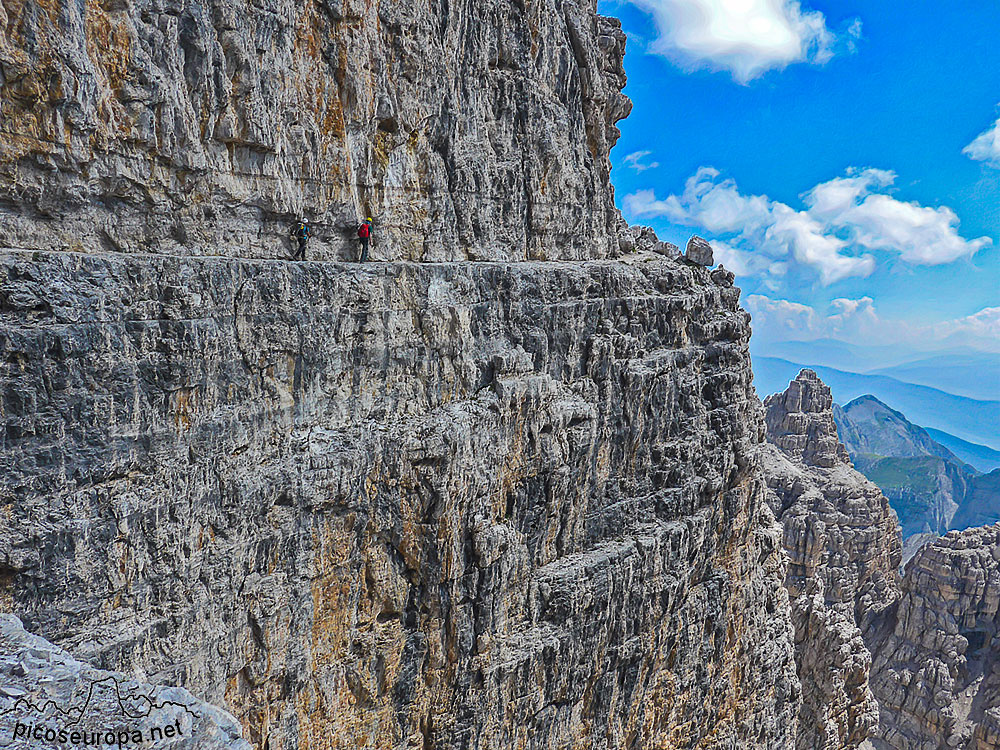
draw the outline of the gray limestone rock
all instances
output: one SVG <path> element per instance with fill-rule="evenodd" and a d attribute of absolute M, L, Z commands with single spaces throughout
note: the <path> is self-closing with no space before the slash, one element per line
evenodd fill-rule
<path fill-rule="evenodd" d="M 640 253 L 651 252 L 673 258 L 681 257 L 677 245 L 659 240 L 654 230 L 647 226 L 632 225 L 621 229 L 619 233 L 619 243 L 622 253 Z"/>
<path fill-rule="evenodd" d="M 695 263 L 706 266 L 710 266 L 714 265 L 714 259 L 712 247 L 708 242 L 699 236 L 695 235 L 690 238 L 687 244 L 685 252 L 685 257 L 689 260 Z"/>
<path fill-rule="evenodd" d="M 673 258 L 680 257 L 679 248 L 672 243 L 661 241 L 657 241 L 652 248 L 652 251 L 658 254 Z"/>
<path fill-rule="evenodd" d="M 861 634 L 898 597 L 898 576 L 901 548 L 897 517 L 878 488 L 853 469 L 835 431 L 831 390 L 810 370 L 803 370 L 784 393 L 772 395 L 765 401 L 767 442 L 761 449 L 772 509 L 783 526 L 783 543 L 789 558 L 786 584 L 791 600 L 796 636 L 797 668 L 803 691 L 797 746 L 802 750 L 858 747 L 878 729 L 878 705 L 869 686 L 871 655 Z"/>
<path fill-rule="evenodd" d="M 750 381 L 748 318 L 728 277 L 664 259 L 631 263 L 297 264 L 216 258 L 8 253 L 0 256 L 0 393 L 3 427 L 0 552 L 0 601 L 34 630 L 94 665 L 184 687 L 233 713 L 257 747 L 511 748 L 793 746 L 799 700 L 780 531 L 766 505 L 757 455 L 761 415 Z"/>
<path fill-rule="evenodd" d="M 923 547 L 906 567 L 899 603 L 874 622 L 869 639 L 874 657 L 871 684 L 881 709 L 880 734 L 873 742 L 875 749 L 940 750 L 955 748 L 982 750 L 1000 747 L 1000 650 L 996 636 L 1000 628 L 1000 524 L 959 532 L 953 531 Z"/>
<path fill-rule="evenodd" d="M 75 659 L 63 649 L 25 631 L 17 617 L 0 613 L 0 741 L 7 750 L 33 750 L 47 746 L 91 746 L 171 748 L 178 750 L 251 750 L 251 746 L 241 737 L 240 727 L 232 716 L 197 699 L 188 690 L 151 684 L 134 676 L 96 669 Z"/>
<path fill-rule="evenodd" d="M 314 223 L 311 258 L 356 260 L 356 224 L 367 215 L 376 218 L 373 258 L 438 260 L 608 257 L 617 253 L 617 225 L 608 155 L 619 134 L 615 122 L 628 115 L 632 104 L 622 93 L 625 36 L 617 20 L 596 15 L 596 0 L 487 1 L 455 3 L 265 0 L 185 0 L 57 4 L 30 0 L 0 6 L 0 201 L 4 206 L 0 245 L 29 249 L 280 258 L 291 254 L 290 225 L 303 214 Z"/>

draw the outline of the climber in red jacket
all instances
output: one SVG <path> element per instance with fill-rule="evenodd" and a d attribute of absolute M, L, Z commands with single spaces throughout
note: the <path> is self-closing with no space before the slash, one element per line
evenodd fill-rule
<path fill-rule="evenodd" d="M 368 258 L 369 247 L 372 235 L 372 218 L 369 217 L 359 226 L 357 234 L 361 244 L 361 253 L 359 262 L 366 262 Z"/>

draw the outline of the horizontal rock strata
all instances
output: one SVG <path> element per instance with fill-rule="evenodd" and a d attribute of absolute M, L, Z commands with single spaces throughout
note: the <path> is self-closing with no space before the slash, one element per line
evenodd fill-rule
<path fill-rule="evenodd" d="M 181 686 L 235 714 L 256 747 L 619 748 L 792 747 L 799 702 L 780 533 L 766 504 L 758 462 L 759 414 L 748 367 L 748 322 L 729 274 L 667 259 L 629 263 L 297 264 L 237 260 L 6 252 L 0 258 L 0 490 L 0 603 L 33 630 L 92 664 Z M 874 560 L 852 557 L 844 577 L 831 568 L 826 591 L 851 612 L 856 596 L 876 595 Z M 791 576 L 818 565 L 809 554 L 795 559 Z"/>

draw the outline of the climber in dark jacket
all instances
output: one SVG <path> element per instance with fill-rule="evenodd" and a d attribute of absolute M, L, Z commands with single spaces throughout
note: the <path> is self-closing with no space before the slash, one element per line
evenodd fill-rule
<path fill-rule="evenodd" d="M 291 258 L 301 260 L 305 260 L 306 256 L 306 248 L 307 242 L 311 234 L 311 227 L 304 217 L 297 224 L 293 230 L 292 235 L 297 241 L 297 250 Z"/>
<path fill-rule="evenodd" d="M 361 253 L 359 262 L 366 262 L 368 258 L 369 247 L 373 232 L 372 218 L 368 217 L 359 227 L 357 234 L 361 244 Z"/>

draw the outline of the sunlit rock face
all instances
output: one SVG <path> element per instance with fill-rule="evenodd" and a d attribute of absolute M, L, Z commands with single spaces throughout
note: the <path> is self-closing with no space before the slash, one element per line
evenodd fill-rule
<path fill-rule="evenodd" d="M 748 742 L 791 747 L 799 704 L 780 533 L 766 504 L 757 455 L 761 423 L 747 356 L 748 325 L 730 276 L 671 259 L 584 263 L 335 265 L 207 259 L 8 253 L 0 266 L 0 335 L 5 429 L 1 599 L 33 630 L 100 667 L 144 671 L 150 681 L 181 685 L 236 715 L 249 742 L 270 748 L 341 747 L 731 747 Z"/>
<path fill-rule="evenodd" d="M 798 748 L 858 748 L 866 738 L 877 733 L 879 720 L 878 705 L 868 684 L 872 657 L 862 636 L 869 623 L 897 598 L 901 546 L 897 517 L 878 488 L 852 467 L 834 426 L 831 390 L 810 370 L 803 370 L 784 393 L 776 394 L 765 400 L 767 441 L 762 450 L 771 508 L 783 526 L 783 545 L 789 557 L 786 581 L 795 625 L 796 657 L 803 696 L 799 719 Z"/>
<path fill-rule="evenodd" d="M 757 448 L 764 428 L 750 376 L 748 319 L 730 274 L 691 263 L 646 231 L 637 243 L 614 210 L 607 155 L 629 103 L 621 94 L 624 35 L 589 2 L 175 2 L 39 3 L 0 4 L 0 106 L 11 135 L 0 142 L 0 467 L 0 608 L 15 612 L 30 629 L 91 665 L 181 688 L 232 713 L 256 748 L 674 748 L 793 747 L 800 701 L 780 530 L 766 501 Z M 306 263 L 288 263 L 290 224 L 304 213 L 316 228 Z M 373 259 L 392 262 L 357 265 L 351 237 L 364 216 L 374 217 Z"/>
<path fill-rule="evenodd" d="M 923 547 L 906 567 L 900 601 L 879 620 L 869 640 L 874 654 L 872 686 L 881 708 L 881 730 L 873 745 L 878 750 L 889 748 L 931 750 L 950 748 L 988 749 L 1000 747 L 1000 651 L 996 638 L 1000 625 L 1000 524 L 958 532 L 953 531 Z"/>
<path fill-rule="evenodd" d="M 289 254 L 289 225 L 303 214 L 315 224 L 314 258 L 356 258 L 352 237 L 361 218 L 375 218 L 375 258 L 435 260 L 609 257 L 619 248 L 608 153 L 619 135 L 614 123 L 629 113 L 631 102 L 622 94 L 624 38 L 618 21 L 598 16 L 592 0 L 367 2 L 362 0 L 154 0 L 65 3 L 22 0 L 0 4 L 0 199 L 4 206 L 0 245 L 27 248 L 275 258 Z"/>

